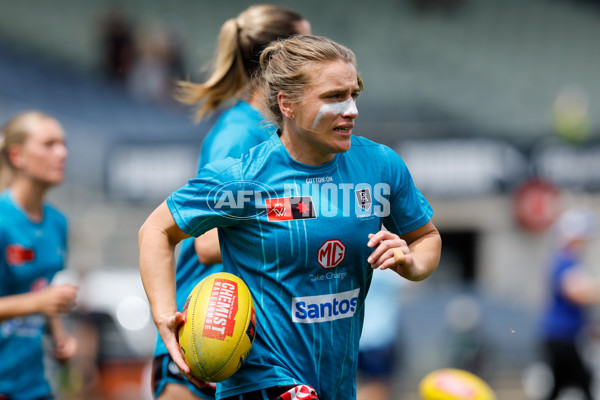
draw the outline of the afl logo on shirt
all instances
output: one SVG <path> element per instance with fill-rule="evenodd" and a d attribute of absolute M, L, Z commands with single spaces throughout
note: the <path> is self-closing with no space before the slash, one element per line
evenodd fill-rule
<path fill-rule="evenodd" d="M 6 247 L 5 251 L 7 264 L 11 266 L 21 266 L 25 264 L 34 260 L 34 250 L 30 248 L 25 248 L 18 244 L 11 244 Z"/>
<path fill-rule="evenodd" d="M 340 240 L 336 239 L 332 240 L 328 240 L 319 248 L 317 261 L 323 268 L 328 269 L 333 268 L 337 266 L 343 261 L 345 257 L 346 247 Z"/>

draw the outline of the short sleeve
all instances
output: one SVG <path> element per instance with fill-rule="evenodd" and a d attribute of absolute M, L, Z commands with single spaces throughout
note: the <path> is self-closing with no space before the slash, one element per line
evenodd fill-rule
<path fill-rule="evenodd" d="M 387 161 L 388 169 L 387 171 L 388 175 L 387 181 L 390 185 L 390 211 L 384 219 L 384 225 L 391 231 L 397 234 L 403 234 L 414 230 L 426 224 L 431 218 L 433 214 L 433 210 L 429 203 L 423 195 L 417 188 L 414 183 L 411 175 L 405 163 L 397 153 L 387 146 L 382 146 L 383 158 Z"/>
<path fill-rule="evenodd" d="M 237 193 L 245 189 L 244 183 L 241 171 L 240 161 L 229 158 L 208 165 L 200 169 L 196 178 L 192 179 L 186 184 L 170 195 L 167 199 L 167 205 L 176 223 L 186 234 L 197 237 L 213 228 L 232 226 L 238 223 L 243 218 L 251 204 L 247 204 L 243 201 L 239 201 L 240 196 L 243 200 L 247 198 Z"/>
<path fill-rule="evenodd" d="M 220 135 L 216 135 L 213 141 L 206 146 L 202 146 L 198 170 L 207 164 L 230 157 L 235 159 L 240 158 L 243 154 L 247 153 L 249 149 L 269 139 L 270 133 L 265 127 L 255 127 L 251 129 L 248 126 L 249 122 L 239 123 L 231 123 L 228 127 L 228 131 L 224 132 Z M 229 131 L 239 132 L 238 135 L 234 135 Z"/>

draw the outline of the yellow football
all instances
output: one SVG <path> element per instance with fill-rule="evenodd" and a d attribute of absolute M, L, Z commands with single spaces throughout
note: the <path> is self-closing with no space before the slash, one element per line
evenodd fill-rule
<path fill-rule="evenodd" d="M 242 365 L 252 347 L 256 330 L 256 317 L 253 301 L 249 290 L 245 283 L 238 277 L 230 273 L 220 272 L 209 275 L 197 284 L 188 297 L 183 310 L 184 320 L 178 331 L 179 344 L 185 360 L 194 376 L 205 382 L 220 382 L 232 376 Z"/>
<path fill-rule="evenodd" d="M 434 371 L 430 373 L 421 380 L 419 387 L 419 393 L 423 400 L 495 400 L 496 397 L 492 390 L 482 379 L 471 373 L 464 370 L 448 368 Z"/>

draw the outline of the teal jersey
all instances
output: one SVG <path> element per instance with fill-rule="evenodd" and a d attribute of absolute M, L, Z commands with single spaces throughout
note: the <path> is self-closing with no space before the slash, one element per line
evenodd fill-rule
<path fill-rule="evenodd" d="M 198 162 L 198 169 L 209 163 L 229 157 L 237 158 L 253 147 L 267 140 L 274 131 L 272 127 L 265 124 L 263 115 L 246 102 L 241 100 L 223 113 L 207 135 L 203 142 Z M 222 270 L 222 264 L 216 264 L 208 266 L 200 264 L 194 246 L 194 238 L 183 240 L 182 242 L 176 268 L 177 300 L 178 311 L 182 310 L 188 295 L 199 281 L 209 274 Z M 159 334 L 156 342 L 155 357 L 169 353 Z"/>
<path fill-rule="evenodd" d="M 67 226 L 65 217 L 57 210 L 48 204 L 44 205 L 42 222 L 32 222 L 21 208 L 14 202 L 10 190 L 5 190 L 0 195 L 0 297 L 38 291 L 46 288 L 57 272 L 63 269 L 66 255 L 67 235 Z M 34 314 L 0 321 L 0 394 L 16 400 L 38 399 L 51 394 L 51 390 L 44 373 L 42 341 L 46 326 L 46 316 L 39 314 Z"/>
<path fill-rule="evenodd" d="M 317 166 L 304 165 L 291 158 L 277 134 L 238 159 L 228 159 L 209 164 L 200 170 L 198 176 L 168 197 L 167 204 L 178 226 L 189 235 L 197 236 L 215 227 L 219 228 L 224 270 L 237 275 L 246 282 L 253 296 L 257 318 L 257 334 L 248 358 L 237 373 L 219 385 L 217 397 L 222 398 L 277 385 L 304 384 L 314 387 L 323 400 L 352 399 L 357 395 L 355 380 L 358 350 L 364 315 L 364 302 L 373 272 L 366 260 L 373 250 L 367 246 L 368 234 L 378 232 L 384 224 L 390 231 L 400 234 L 419 228 L 429 221 L 434 211 L 415 186 L 408 170 L 401 158 L 390 148 L 359 137 L 353 137 L 350 150 L 336 155 L 330 162 Z"/>

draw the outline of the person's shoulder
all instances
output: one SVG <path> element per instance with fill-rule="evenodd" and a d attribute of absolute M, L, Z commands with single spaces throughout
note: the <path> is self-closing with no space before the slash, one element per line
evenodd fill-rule
<path fill-rule="evenodd" d="M 67 220 L 67 218 L 65 214 L 59 209 L 51 203 L 46 202 L 44 206 L 44 211 L 45 217 L 57 222 L 61 224 L 66 224 Z"/>
<path fill-rule="evenodd" d="M 378 143 L 366 138 L 366 137 L 356 135 L 352 135 L 351 142 L 353 146 L 370 147 L 377 147 L 382 145 Z"/>
<path fill-rule="evenodd" d="M 0 226 L 4 225 L 3 224 L 2 222 L 7 220 L 10 214 L 10 210 L 12 207 L 12 205 L 9 200 L 9 197 L 6 190 L 2 192 L 0 192 Z"/>
<path fill-rule="evenodd" d="M 5 190 L 0 192 L 0 220 L 9 215 L 15 210 L 15 207 L 12 200 L 8 190 Z"/>
<path fill-rule="evenodd" d="M 5 207 L 11 204 L 9 192 L 8 190 L 2 190 L 4 191 L 0 191 L 0 207 Z"/>
<path fill-rule="evenodd" d="M 272 153 L 276 152 L 279 144 L 278 141 L 274 140 L 274 133 L 270 138 L 255 146 L 251 148 L 245 153 L 240 157 L 240 162 L 247 166 L 251 166 L 259 164 L 263 164 L 270 157 Z"/>
<path fill-rule="evenodd" d="M 260 113 L 247 103 L 241 101 L 223 113 L 208 134 L 205 142 L 208 146 L 208 151 L 219 151 L 231 149 L 235 153 L 239 153 L 240 150 L 249 148 L 266 140 L 275 130 L 272 126 Z"/>
<path fill-rule="evenodd" d="M 222 177 L 234 178 L 238 179 L 245 175 L 249 170 L 254 169 L 257 164 L 263 164 L 268 157 L 268 155 L 275 149 L 270 140 L 268 140 L 256 146 L 251 148 L 245 153 L 238 157 L 228 157 L 216 160 L 205 165 L 199 172 L 206 176 Z"/>
<path fill-rule="evenodd" d="M 382 157 L 386 158 L 393 157 L 398 157 L 398 155 L 393 149 L 386 145 L 371 140 L 361 136 L 356 136 L 352 135 L 351 150 L 354 149 L 355 152 L 365 153 L 369 155 L 373 155 Z"/>
<path fill-rule="evenodd" d="M 249 104 L 242 100 L 240 100 L 224 112 L 218 120 L 218 124 L 223 126 L 236 125 L 244 125 L 250 122 L 257 122 L 266 121 L 263 115 Z M 254 126 L 255 124 L 249 125 Z"/>

